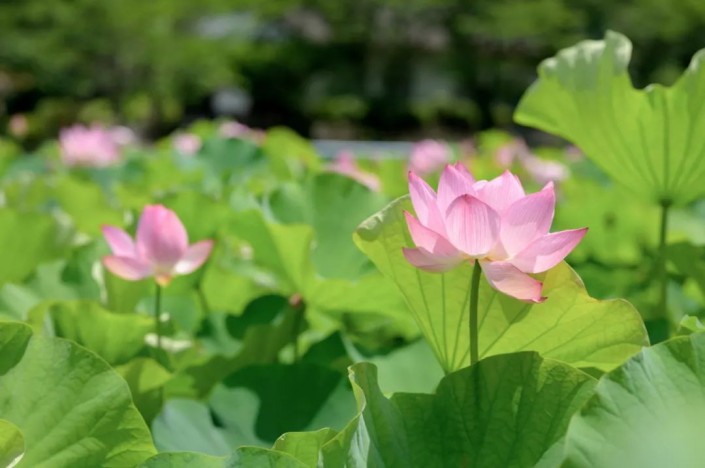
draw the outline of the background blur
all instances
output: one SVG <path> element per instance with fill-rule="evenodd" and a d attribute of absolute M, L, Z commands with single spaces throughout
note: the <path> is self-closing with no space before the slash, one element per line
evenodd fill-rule
<path fill-rule="evenodd" d="M 696 50 L 704 46 L 705 3 L 701 0 L 479 0 L 366 0 L 344 1 L 318 0 L 241 1 L 227 0 L 1 0 L 0 5 L 0 132 L 6 132 L 13 115 L 22 114 L 28 118 L 28 144 L 56 134 L 59 128 L 76 121 L 127 124 L 146 137 L 157 137 L 202 117 L 230 116 L 256 127 L 286 125 L 309 137 L 352 139 L 413 139 L 425 136 L 451 138 L 493 126 L 509 127 L 513 106 L 534 77 L 538 62 L 583 38 L 601 38 L 607 28 L 626 34 L 635 43 L 631 74 L 639 87 L 651 82 L 672 83 Z"/>

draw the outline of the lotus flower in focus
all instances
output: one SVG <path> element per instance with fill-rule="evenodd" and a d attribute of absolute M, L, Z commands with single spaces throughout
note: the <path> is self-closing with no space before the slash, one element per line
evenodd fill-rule
<path fill-rule="evenodd" d="M 368 187 L 373 191 L 380 191 L 380 179 L 374 174 L 366 172 L 359 168 L 355 160 L 353 153 L 349 151 L 341 151 L 336 157 L 333 163 L 329 164 L 327 168 L 329 171 L 338 173 L 349 177 Z"/>
<path fill-rule="evenodd" d="M 75 125 L 71 127 L 62 129 L 59 136 L 59 142 L 62 160 L 67 166 L 96 167 L 105 167 L 117 164 L 121 161 L 120 147 L 111 131 L 100 126 L 95 125 L 88 127 L 81 125 Z"/>
<path fill-rule="evenodd" d="M 546 271 L 562 261 L 575 247 L 586 234 L 587 228 L 548 233 L 553 220 L 556 199 L 553 184 L 549 183 L 539 192 L 527 195 L 517 177 L 508 171 L 490 181 L 476 181 L 461 163 L 445 166 L 440 179 L 437 193 L 423 180 L 411 171 L 409 175 L 410 196 L 417 217 L 405 212 L 408 226 L 416 248 L 404 248 L 404 255 L 411 264 L 424 270 L 435 272 L 446 271 L 462 263 L 479 261 L 484 274 L 491 286 L 501 292 L 523 301 L 542 302 L 545 298 L 541 296 L 542 283 L 529 275 Z"/>
<path fill-rule="evenodd" d="M 113 226 L 103 226 L 102 231 L 113 254 L 103 258 L 103 265 L 114 274 L 124 279 L 134 281 L 153 276 L 159 285 L 166 287 L 174 276 L 189 274 L 199 268 L 208 259 L 214 243 L 210 240 L 199 241 L 189 246 L 187 233 L 183 225 L 175 213 L 161 205 L 148 205 L 144 209 L 139 220 L 135 241 L 123 230 Z"/>
<path fill-rule="evenodd" d="M 445 143 L 435 140 L 427 139 L 414 144 L 411 154 L 409 169 L 413 172 L 421 176 L 433 173 L 440 169 L 451 160 L 452 156 L 450 149 Z"/>

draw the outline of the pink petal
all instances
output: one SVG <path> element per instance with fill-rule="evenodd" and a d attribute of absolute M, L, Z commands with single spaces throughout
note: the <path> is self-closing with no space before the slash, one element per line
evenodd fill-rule
<path fill-rule="evenodd" d="M 416 214 L 420 222 L 424 225 L 442 234 L 445 233 L 445 227 L 436 202 L 436 195 L 432 188 L 422 179 L 412 172 L 409 172 L 409 188 L 411 200 Z"/>
<path fill-rule="evenodd" d="M 473 189 L 474 179 L 467 169 L 459 162 L 446 166 L 441 175 L 438 188 L 438 206 L 441 212 L 445 212 L 449 205 L 458 197 L 466 194 L 475 195 L 475 190 Z"/>
<path fill-rule="evenodd" d="M 518 178 L 509 171 L 505 171 L 504 173 L 488 182 L 480 181 L 475 184 L 475 188 L 477 192 L 477 197 L 499 213 L 516 201 L 525 196 L 524 190 Z"/>
<path fill-rule="evenodd" d="M 127 280 L 134 281 L 143 279 L 152 275 L 152 271 L 151 266 L 135 258 L 122 256 L 111 255 L 109 256 L 103 257 L 102 261 L 104 266 L 115 275 Z"/>
<path fill-rule="evenodd" d="M 509 261 L 520 270 L 529 273 L 539 273 L 548 270 L 556 265 L 564 259 L 577 245 L 583 238 L 589 228 L 581 228 L 583 229 L 567 230 L 549 234 L 539 238 L 527 247 L 520 253 Z"/>
<path fill-rule="evenodd" d="M 522 198 L 507 208 L 502 215 L 501 226 L 499 237 L 506 254 L 510 257 L 520 252 L 535 240 L 548 233 L 554 216 L 555 204 L 555 195 L 552 184 L 540 191 Z"/>
<path fill-rule="evenodd" d="M 522 272 L 508 262 L 499 262 L 481 261 L 481 267 L 490 285 L 495 289 L 503 293 L 522 301 L 538 303 L 543 302 L 546 298 L 541 296 L 542 283 Z"/>
<path fill-rule="evenodd" d="M 409 230 L 413 241 L 416 246 L 424 249 L 434 255 L 449 256 L 455 256 L 460 255 L 460 252 L 447 241 L 444 237 L 432 230 L 424 226 L 415 218 L 409 212 L 404 212 Z"/>
<path fill-rule="evenodd" d="M 161 205 L 148 205 L 144 209 L 140 218 L 137 230 L 136 241 L 137 248 L 139 255 L 163 269 L 173 267 L 184 255 L 188 247 L 188 238 L 185 228 L 175 213 Z"/>
<path fill-rule="evenodd" d="M 174 272 L 177 274 L 188 274 L 199 268 L 208 258 L 213 248 L 213 240 L 203 240 L 195 243 L 188 248 L 183 256 L 174 267 Z"/>
<path fill-rule="evenodd" d="M 463 195 L 455 200 L 448 208 L 446 215 L 446 226 L 449 240 L 458 249 L 470 256 L 478 258 L 485 256 L 492 248 L 497 240 L 500 223 L 499 215 L 485 203 L 470 195 Z"/>
<path fill-rule="evenodd" d="M 466 261 L 461 257 L 448 257 L 435 255 L 422 248 L 403 248 L 403 253 L 408 262 L 420 269 L 431 272 L 442 272 L 447 271 L 455 267 L 464 261 Z"/>
<path fill-rule="evenodd" d="M 135 245 L 132 239 L 128 233 L 121 229 L 110 225 L 105 225 L 101 228 L 105 239 L 111 249 L 113 254 L 117 256 L 130 257 L 134 257 L 136 253 L 135 249 Z"/>

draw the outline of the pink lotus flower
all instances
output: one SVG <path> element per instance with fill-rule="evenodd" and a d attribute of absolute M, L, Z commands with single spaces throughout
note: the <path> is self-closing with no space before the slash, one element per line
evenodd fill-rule
<path fill-rule="evenodd" d="M 555 195 L 552 183 L 548 183 L 540 192 L 526 195 L 519 179 L 508 171 L 490 181 L 476 181 L 462 164 L 456 163 L 445 168 L 441 176 L 437 193 L 424 181 L 411 171 L 409 175 L 410 195 L 417 218 L 405 212 L 408 226 L 416 248 L 404 248 L 404 256 L 415 267 L 434 272 L 446 271 L 466 261 L 472 263 L 478 261 L 490 285 L 501 292 L 526 302 L 541 302 L 546 299 L 541 296 L 542 283 L 528 274 L 546 271 L 562 261 L 575 247 L 585 235 L 587 228 L 549 233 L 554 214 Z"/>
<path fill-rule="evenodd" d="M 201 138 L 195 134 L 187 133 L 178 133 L 173 136 L 173 144 L 175 149 L 180 153 L 187 156 L 192 156 L 196 154 L 201 149 L 202 143 Z"/>
<path fill-rule="evenodd" d="M 501 168 L 509 169 L 516 161 L 524 168 L 534 181 L 544 184 L 550 181 L 559 182 L 567 179 L 570 175 L 570 171 L 567 166 L 557 161 L 547 160 L 540 158 L 532 153 L 524 140 L 520 138 L 516 138 L 511 142 L 500 147 L 495 154 L 495 161 Z"/>
<path fill-rule="evenodd" d="M 247 139 L 257 144 L 261 144 L 264 142 L 265 132 L 261 130 L 252 128 L 239 122 L 233 120 L 224 122 L 221 124 L 218 131 L 220 136 L 224 138 L 228 138 Z"/>
<path fill-rule="evenodd" d="M 362 170 L 359 167 L 352 152 L 344 150 L 338 153 L 334 162 L 328 165 L 327 169 L 332 172 L 335 172 L 349 177 L 370 188 L 370 190 L 378 192 L 380 189 L 380 180 L 376 175 Z"/>
<path fill-rule="evenodd" d="M 420 175 L 426 175 L 434 172 L 440 169 L 451 160 L 452 156 L 450 149 L 445 143 L 435 140 L 428 139 L 415 143 L 412 149 L 409 169 L 413 172 Z"/>
<path fill-rule="evenodd" d="M 75 125 L 71 127 L 62 129 L 60 133 L 59 140 L 62 161 L 68 166 L 97 167 L 107 167 L 118 163 L 121 158 L 119 146 L 111 132 L 105 128 L 95 125 L 88 127 L 81 125 Z"/>
<path fill-rule="evenodd" d="M 10 119 L 8 124 L 8 128 L 10 133 L 17 138 L 24 138 L 29 132 L 29 122 L 27 118 L 24 114 L 14 114 Z"/>
<path fill-rule="evenodd" d="M 149 205 L 144 208 L 137 227 L 136 242 L 123 230 L 113 226 L 103 226 L 102 230 L 105 238 L 113 253 L 103 258 L 103 265 L 114 274 L 127 280 L 135 281 L 154 276 L 157 283 L 162 286 L 166 286 L 174 276 L 188 274 L 199 268 L 209 256 L 213 246 L 213 240 L 203 240 L 189 246 L 186 230 L 175 213 L 161 205 Z"/>

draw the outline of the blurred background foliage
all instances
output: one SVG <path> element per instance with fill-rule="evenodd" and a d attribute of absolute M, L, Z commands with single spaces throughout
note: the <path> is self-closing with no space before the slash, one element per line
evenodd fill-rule
<path fill-rule="evenodd" d="M 228 115 L 260 128 L 284 124 L 307 136 L 330 138 L 412 138 L 421 134 L 452 137 L 492 126 L 507 127 L 519 96 L 533 80 L 538 61 L 583 38 L 601 38 L 607 28 L 625 33 L 635 43 L 631 74 L 637 86 L 659 81 L 670 85 L 702 43 L 705 3 L 699 0 L 630 0 L 618 2 L 607 0 L 361 0 L 347 3 L 324 0 L 282 0 L 275 2 L 244 0 L 101 0 L 5 0 L 0 3 L 0 128 L 5 129 L 13 114 L 28 116 L 27 145 L 54 134 L 58 128 L 77 120 L 127 124 L 149 137 L 157 137 L 197 118 Z"/>

